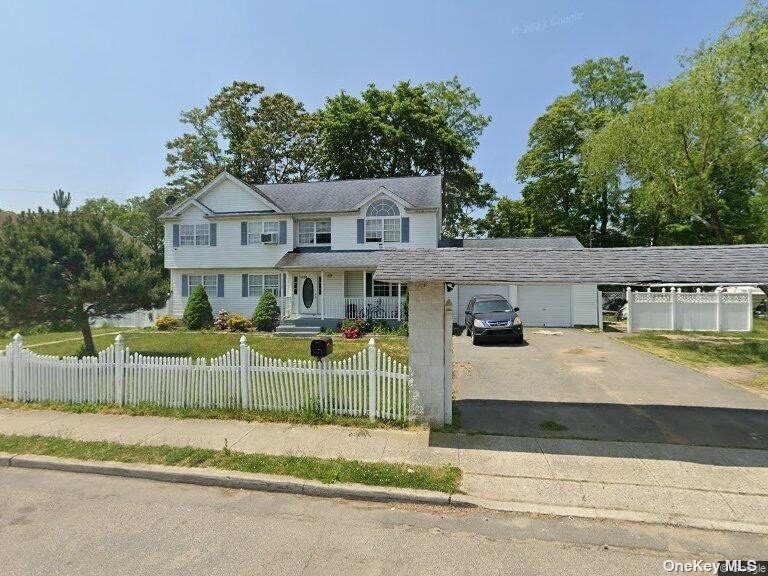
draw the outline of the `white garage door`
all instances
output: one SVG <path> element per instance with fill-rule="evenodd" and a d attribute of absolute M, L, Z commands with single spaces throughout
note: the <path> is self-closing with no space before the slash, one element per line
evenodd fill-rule
<path fill-rule="evenodd" d="M 518 305 L 524 325 L 534 326 L 563 327 L 571 326 L 571 285 L 564 285 L 543 284 L 539 285 L 518 285 Z"/>
<path fill-rule="evenodd" d="M 503 284 L 501 285 L 467 285 L 455 286 L 454 291 L 446 295 L 456 304 L 455 296 L 451 296 L 458 290 L 458 304 L 456 307 L 456 322 L 460 324 L 464 324 L 464 314 L 469 301 L 473 296 L 481 294 L 498 294 L 508 299 L 509 290 L 508 285 Z"/>

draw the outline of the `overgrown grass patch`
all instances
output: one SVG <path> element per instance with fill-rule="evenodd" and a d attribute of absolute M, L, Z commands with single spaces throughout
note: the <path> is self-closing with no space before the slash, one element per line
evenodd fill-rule
<path fill-rule="evenodd" d="M 145 403 L 121 406 L 113 404 L 46 402 L 16 402 L 0 399 L 0 408 L 36 410 L 53 410 L 76 413 L 104 414 L 138 416 L 155 416 L 185 419 L 226 420 L 236 420 L 248 422 L 275 422 L 310 425 L 332 425 L 365 428 L 390 428 L 405 429 L 418 426 L 409 422 L 379 419 L 372 421 L 366 417 L 345 416 L 321 413 L 313 410 L 297 411 L 274 411 L 219 408 L 198 408 L 166 407 Z"/>
<path fill-rule="evenodd" d="M 329 483 L 354 483 L 368 485 L 429 490 L 451 493 L 458 492 L 461 478 L 461 470 L 454 467 L 437 467 L 388 463 L 371 463 L 339 458 L 331 459 L 301 456 L 249 454 L 225 450 L 217 450 L 186 447 L 128 445 L 101 441 L 80 441 L 44 436 L 0 435 L 0 451 L 16 454 L 33 454 L 96 461 L 109 461 L 232 470 L 247 472 L 290 476 Z"/>

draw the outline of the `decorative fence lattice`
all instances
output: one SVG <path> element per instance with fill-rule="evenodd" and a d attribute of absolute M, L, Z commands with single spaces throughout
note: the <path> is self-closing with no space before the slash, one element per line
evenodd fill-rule
<path fill-rule="evenodd" d="M 243 335 L 239 347 L 211 360 L 186 358 L 147 356 L 131 352 L 124 345 L 122 336 L 118 335 L 114 344 L 93 358 L 43 356 L 23 347 L 21 336 L 17 335 L 4 351 L 0 351 L 0 396 L 19 401 L 55 401 L 71 403 L 150 404 L 169 407 L 228 408 L 286 411 L 310 410 L 325 413 L 404 421 L 412 418 L 412 380 L 408 366 L 399 363 L 377 348 L 372 338 L 367 348 L 347 359 L 333 361 L 283 360 L 265 357 L 251 348 Z"/>
<path fill-rule="evenodd" d="M 700 292 L 682 292 L 678 289 L 673 288 L 669 291 L 653 292 L 635 292 L 628 289 L 626 295 L 628 306 L 628 332 L 646 330 L 729 331 L 752 331 L 753 316 L 751 293 Z"/>

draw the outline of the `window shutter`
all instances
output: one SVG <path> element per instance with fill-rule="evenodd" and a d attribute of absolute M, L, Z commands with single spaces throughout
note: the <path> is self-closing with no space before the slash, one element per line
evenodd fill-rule
<path fill-rule="evenodd" d="M 287 220 L 279 220 L 279 244 L 287 244 Z"/>
<path fill-rule="evenodd" d="M 222 298 L 224 297 L 224 276 L 223 274 L 219 274 L 217 278 L 217 297 Z"/>
<path fill-rule="evenodd" d="M 189 293 L 189 282 L 188 275 L 182 275 L 181 278 L 181 293 L 182 297 L 188 297 Z"/>
<path fill-rule="evenodd" d="M 247 223 L 248 222 L 241 222 L 241 245 L 247 245 L 248 240 Z"/>
<path fill-rule="evenodd" d="M 366 295 L 368 297 L 373 297 L 373 274 L 371 273 L 366 273 L 365 277 L 366 281 L 366 287 L 365 285 Z"/>
<path fill-rule="evenodd" d="M 217 244 L 217 224 L 215 223 L 211 223 L 210 226 L 210 234 L 209 238 L 210 238 L 209 242 L 210 246 L 216 246 Z"/>
<path fill-rule="evenodd" d="M 404 216 L 401 220 L 401 242 L 405 243 L 409 243 L 409 218 Z"/>
<path fill-rule="evenodd" d="M 173 247 L 178 247 L 180 243 L 180 228 L 179 224 L 173 224 Z"/>
<path fill-rule="evenodd" d="M 365 219 L 357 219 L 357 244 L 361 244 L 365 243 Z"/>
<path fill-rule="evenodd" d="M 247 289 L 249 288 L 248 283 L 249 285 L 248 278 L 248 274 L 242 274 L 242 297 L 248 297 L 249 290 Z"/>

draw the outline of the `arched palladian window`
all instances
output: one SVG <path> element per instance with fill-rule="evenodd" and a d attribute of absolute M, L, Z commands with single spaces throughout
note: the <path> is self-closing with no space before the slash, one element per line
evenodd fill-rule
<path fill-rule="evenodd" d="M 400 212 L 396 204 L 390 200 L 386 199 L 378 199 L 371 203 L 366 212 L 365 227 L 365 241 L 373 243 L 390 242 L 401 242 L 401 221 Z"/>

